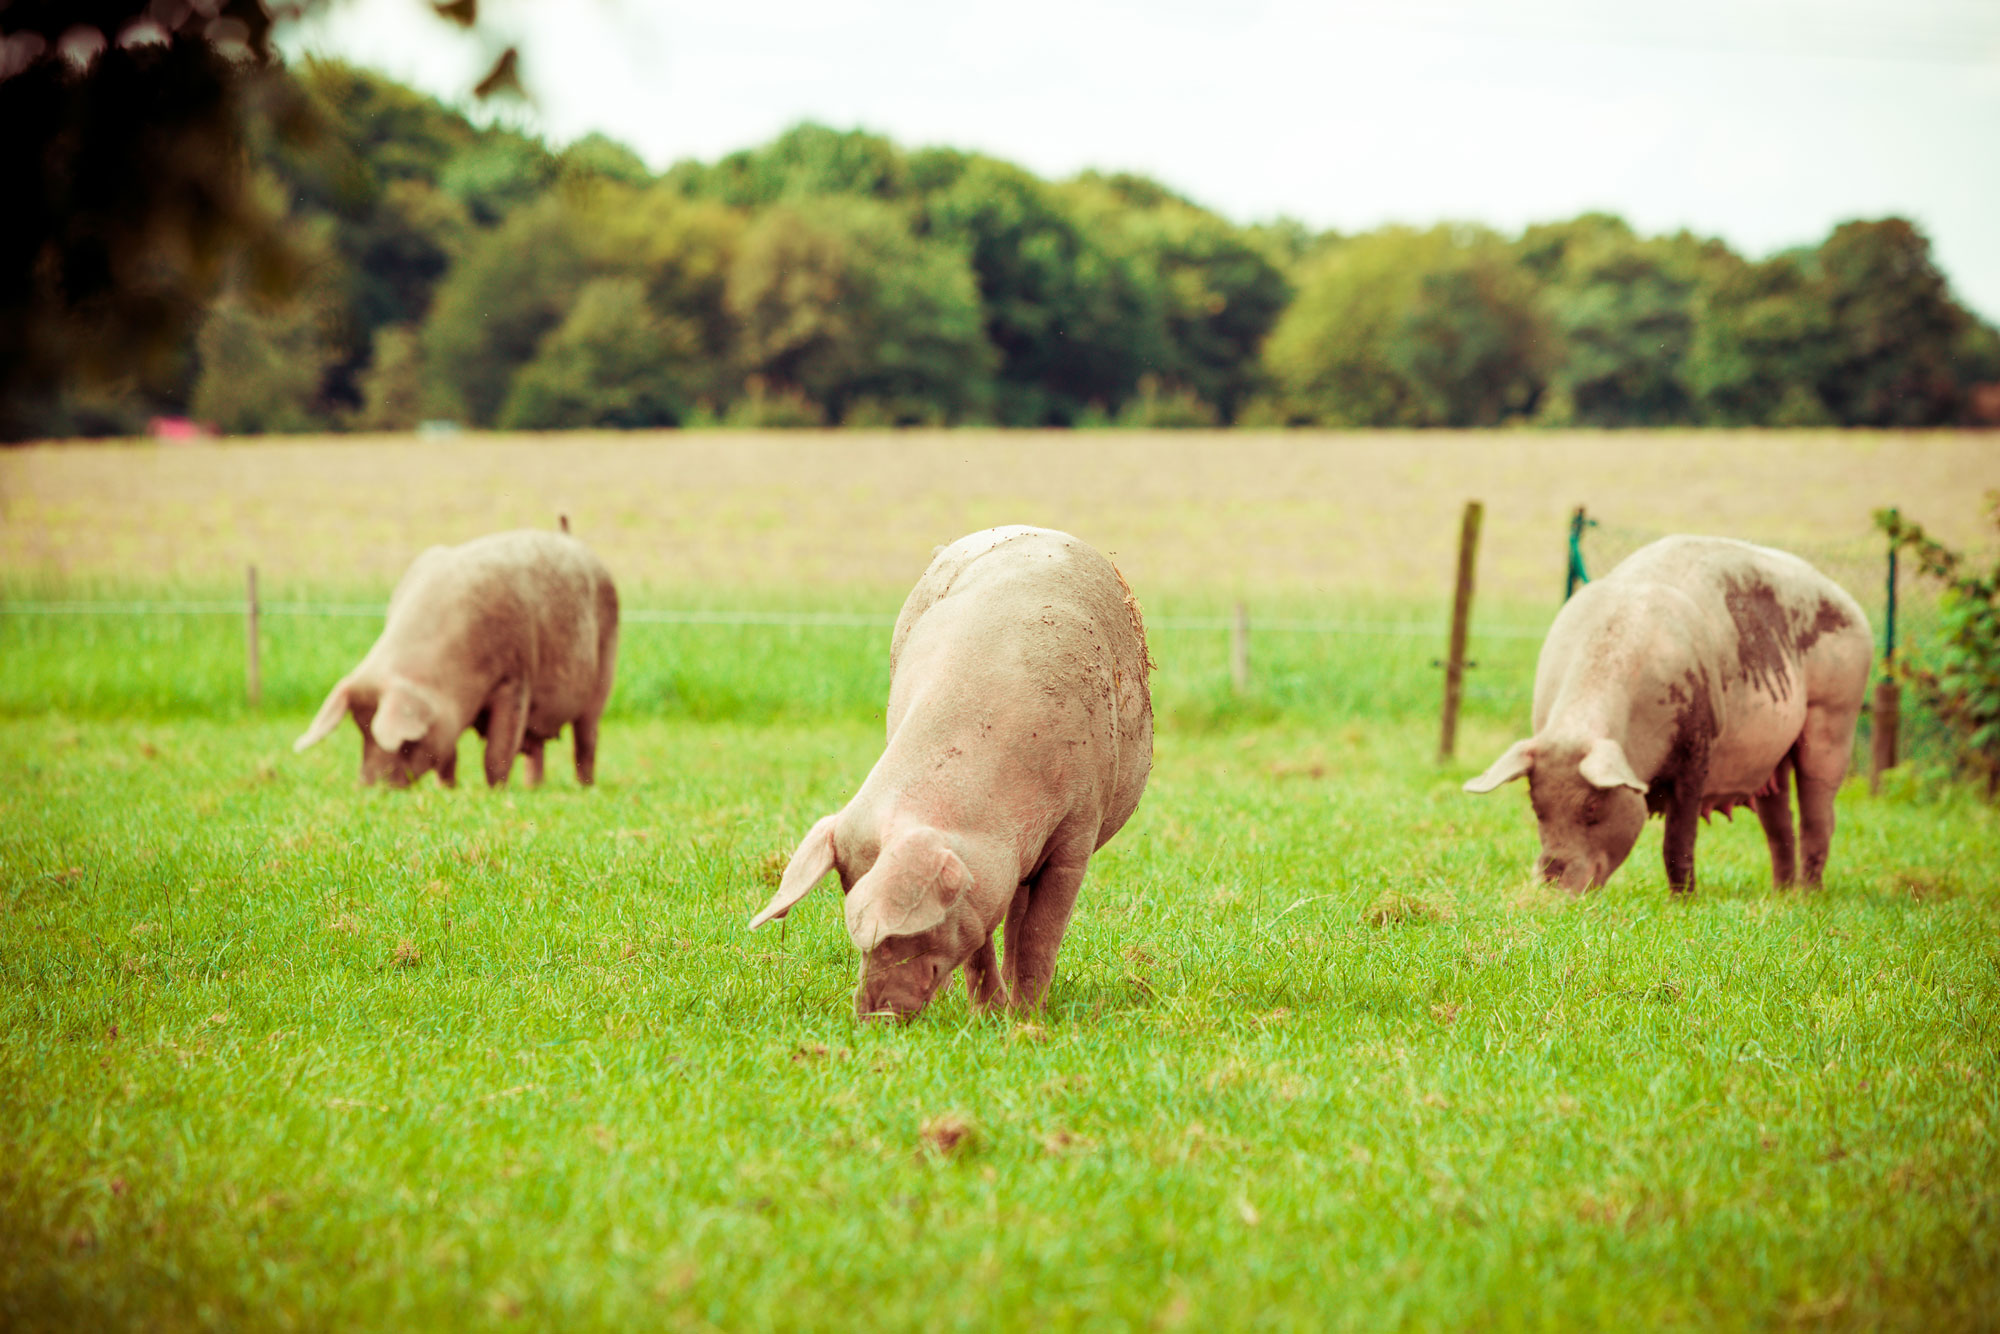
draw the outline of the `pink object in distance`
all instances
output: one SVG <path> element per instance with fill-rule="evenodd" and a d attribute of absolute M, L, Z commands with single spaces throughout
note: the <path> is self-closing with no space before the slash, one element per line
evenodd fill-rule
<path fill-rule="evenodd" d="M 173 416 L 155 416 L 148 421 L 148 434 L 152 439 L 170 442 L 186 442 L 213 438 L 216 433 L 212 426 L 185 417 Z"/>

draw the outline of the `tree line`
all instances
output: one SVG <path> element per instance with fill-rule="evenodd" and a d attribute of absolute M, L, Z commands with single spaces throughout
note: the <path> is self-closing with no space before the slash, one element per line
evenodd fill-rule
<path fill-rule="evenodd" d="M 1815 246 L 1754 260 L 1689 232 L 1649 237 L 1605 213 L 1532 226 L 1514 237 L 1474 224 L 1319 234 L 1291 221 L 1240 226 L 1142 176 L 1093 173 L 1051 182 L 998 158 L 802 123 L 763 146 L 654 173 L 627 147 L 595 135 L 559 150 L 505 125 L 477 125 L 440 102 L 361 68 L 309 60 L 238 110 L 250 218 L 210 287 L 164 312 L 169 353 L 125 374 L 0 380 L 0 433 L 16 438 L 136 432 L 152 414 L 186 414 L 229 433 L 406 429 L 431 419 L 502 429 L 847 425 L 1484 427 L 1754 425 L 1934 426 L 2000 420 L 2000 333 L 1958 303 L 1919 229 L 1899 217 L 1846 222 Z"/>

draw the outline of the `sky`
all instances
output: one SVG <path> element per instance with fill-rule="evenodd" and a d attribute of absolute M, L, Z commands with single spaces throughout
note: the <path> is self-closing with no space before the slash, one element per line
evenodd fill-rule
<path fill-rule="evenodd" d="M 1899 214 L 1921 225 L 1961 300 L 2000 323 L 2000 0 L 1129 0 L 740 0 L 728 5 L 656 0 L 485 0 L 471 36 L 431 16 L 425 0 L 335 0 L 282 38 L 287 52 L 340 55 L 462 105 L 500 47 L 518 42 L 533 106 L 513 115 L 560 145 L 595 130 L 630 145 L 655 168 L 756 146 L 802 120 L 884 134 L 906 147 L 940 145 L 987 152 L 1055 180 L 1086 169 L 1140 172 L 1240 223 L 1289 216 L 1317 229 L 1468 220 L 1506 229 L 1607 209 L 1648 234 L 1688 228 L 1754 256 L 1820 241 L 1839 221 Z"/>

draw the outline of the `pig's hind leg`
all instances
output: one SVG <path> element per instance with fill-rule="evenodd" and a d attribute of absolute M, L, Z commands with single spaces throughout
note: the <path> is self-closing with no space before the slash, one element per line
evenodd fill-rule
<path fill-rule="evenodd" d="M 1039 1008 L 1054 974 L 1056 957 L 1096 840 L 1091 837 L 1060 840 L 1042 867 L 1036 872 L 1007 915 L 1006 964 L 1012 985 L 1010 1003 L 1018 1010 Z M 1020 909 L 1023 896 L 1027 905 Z"/>
<path fill-rule="evenodd" d="M 578 718 L 572 723 L 573 750 L 576 771 L 580 786 L 591 786 L 594 781 L 594 769 L 598 738 L 599 716 L 594 712 Z"/>
<path fill-rule="evenodd" d="M 484 769 L 489 786 L 499 786 L 505 783 L 524 742 L 529 708 L 529 693 L 525 682 L 503 680 L 489 696 L 487 705 L 488 721 L 484 759 Z"/>
<path fill-rule="evenodd" d="M 1830 708 L 1815 704 L 1808 708 L 1805 725 L 1796 747 L 1796 777 L 1801 833 L 1799 882 L 1807 889 L 1820 888 L 1835 826 L 1834 799 L 1849 766 L 1859 702 L 1852 708 Z"/>
<path fill-rule="evenodd" d="M 1794 763 L 1789 752 L 1780 762 L 1769 781 L 1753 796 L 1752 804 L 1764 831 L 1772 862 L 1773 884 L 1781 889 L 1791 886 L 1796 881 L 1796 846 L 1790 789 Z"/>
<path fill-rule="evenodd" d="M 522 753 L 525 758 L 525 776 L 527 784 L 532 787 L 540 786 L 544 778 L 544 751 L 545 739 L 528 733 L 523 740 Z"/>

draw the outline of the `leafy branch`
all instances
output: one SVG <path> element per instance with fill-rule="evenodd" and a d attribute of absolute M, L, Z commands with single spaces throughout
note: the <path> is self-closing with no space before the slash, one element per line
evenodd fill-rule
<path fill-rule="evenodd" d="M 1920 524 L 1905 520 L 1897 511 L 1885 509 L 1874 514 L 1875 525 L 1889 537 L 1893 550 L 1906 550 L 1915 557 L 1920 572 L 1944 584 L 1940 605 L 1942 644 L 1926 664 L 1906 659 L 1897 666 L 1898 675 L 1916 688 L 1921 698 L 1959 742 L 1961 763 L 1984 776 L 1989 800 L 2000 790 L 2000 557 L 1984 574 L 1963 554 L 1930 537 Z M 2000 533 L 2000 490 L 1987 493 L 1987 513 L 1996 531 Z"/>

